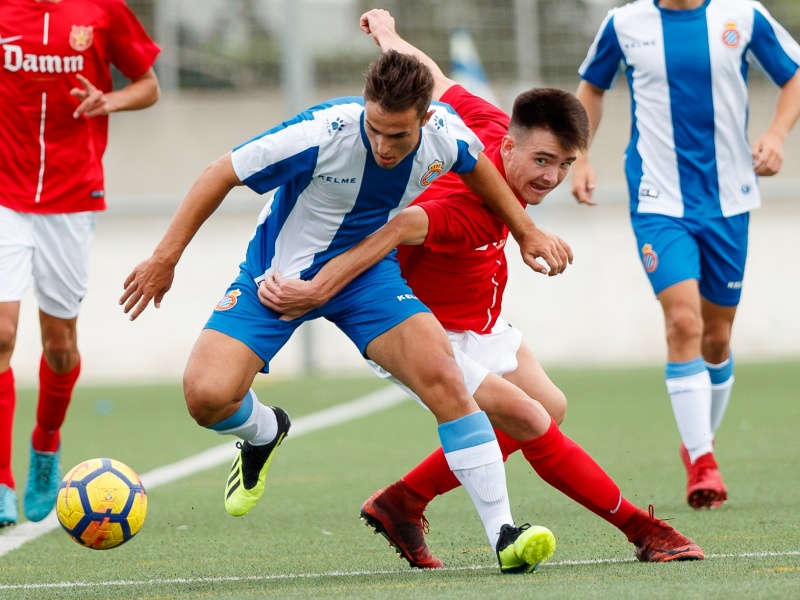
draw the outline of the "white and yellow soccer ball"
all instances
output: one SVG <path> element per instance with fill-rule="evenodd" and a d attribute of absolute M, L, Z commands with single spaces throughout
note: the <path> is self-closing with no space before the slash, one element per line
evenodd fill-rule
<path fill-rule="evenodd" d="M 82 462 L 71 469 L 62 479 L 56 501 L 56 513 L 61 526 L 73 540 L 85 547 L 100 550 L 114 548 L 130 540 L 141 528 L 145 520 L 148 502 L 145 490 L 137 473 L 122 462 L 107 458 L 95 458 Z"/>

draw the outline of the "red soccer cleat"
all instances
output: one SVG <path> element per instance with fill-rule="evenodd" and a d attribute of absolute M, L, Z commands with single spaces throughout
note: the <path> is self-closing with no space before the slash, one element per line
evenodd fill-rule
<path fill-rule="evenodd" d="M 401 480 L 376 492 L 363 504 L 360 514 L 368 526 L 374 528 L 376 533 L 382 534 L 401 557 L 407 560 L 412 567 L 424 569 L 443 568 L 443 562 L 432 555 L 425 542 L 424 534 L 428 532 L 429 526 L 423 513 L 428 503 Z"/>
<path fill-rule="evenodd" d="M 681 534 L 664 521 L 654 517 L 654 507 L 650 504 L 649 512 L 639 511 L 635 517 L 638 521 L 635 535 L 631 541 L 634 545 L 637 559 L 642 562 L 660 562 L 702 560 L 706 557 L 701 548 L 690 539 Z"/>
<path fill-rule="evenodd" d="M 687 480 L 689 480 L 692 467 L 688 451 L 687 450 L 683 443 L 680 446 L 680 456 L 685 468 L 687 472 Z M 716 499 L 710 504 L 709 508 L 714 509 L 719 507 L 727 501 L 727 492 L 726 490 L 722 497 Z"/>
<path fill-rule="evenodd" d="M 681 449 L 681 457 L 687 469 L 687 503 L 693 508 L 697 509 L 718 507 L 727 500 L 727 491 L 716 462 L 712 453 L 708 453 L 701 456 L 692 464 L 688 461 L 688 454 L 682 444 Z"/>

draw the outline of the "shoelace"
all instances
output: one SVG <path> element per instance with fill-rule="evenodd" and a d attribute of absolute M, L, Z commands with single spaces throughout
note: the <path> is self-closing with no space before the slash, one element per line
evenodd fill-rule
<path fill-rule="evenodd" d="M 46 488 L 51 478 L 52 469 L 55 462 L 54 457 L 41 454 L 36 454 L 35 456 L 36 484 L 38 488 Z"/>
<path fill-rule="evenodd" d="M 427 519 L 423 514 L 420 519 L 420 522 L 422 530 L 425 535 L 429 534 L 430 529 L 428 520 Z"/>

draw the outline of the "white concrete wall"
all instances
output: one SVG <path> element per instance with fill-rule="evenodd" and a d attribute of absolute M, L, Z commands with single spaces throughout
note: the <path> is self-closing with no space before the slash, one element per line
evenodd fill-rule
<path fill-rule="evenodd" d="M 149 111 L 112 116 L 111 142 L 106 159 L 110 211 L 100 218 L 93 255 L 91 284 L 79 321 L 80 344 L 84 358 L 83 381 L 132 381 L 179 380 L 189 351 L 211 310 L 237 272 L 262 200 L 243 190 L 232 195 L 195 238 L 179 265 L 173 287 L 160 310 L 149 309 L 132 324 L 117 306 L 124 278 L 138 262 L 148 256 L 166 228 L 172 211 L 201 168 L 220 154 L 285 118 L 279 96 L 239 97 L 204 95 L 163 100 Z M 662 363 L 664 354 L 661 312 L 639 264 L 629 224 L 622 180 L 621 156 L 629 127 L 626 94 L 612 91 L 593 154 L 600 176 L 598 195 L 602 205 L 592 208 L 575 205 L 568 192 L 568 182 L 532 213 L 540 226 L 570 242 L 576 260 L 564 275 L 551 279 L 533 273 L 523 265 L 513 242 L 508 249 L 512 271 L 505 301 L 505 317 L 522 331 L 545 365 Z M 800 253 L 797 242 L 800 225 L 800 201 L 795 190 L 800 176 L 800 147 L 796 131 L 788 141 L 784 171 L 777 179 L 764 181 L 765 205 L 752 216 L 750 252 L 743 297 L 734 332 L 735 351 L 741 361 L 777 358 L 800 361 Z M 288 375 L 302 371 L 307 343 L 319 367 L 330 372 L 365 370 L 360 357 L 347 338 L 327 322 L 306 325 L 272 364 L 273 374 Z M 40 351 L 35 302 L 31 294 L 24 300 L 17 345 L 12 364 L 20 382 L 34 382 Z M 773 94 L 756 95 L 752 104 L 753 137 L 766 126 L 773 107 Z"/>

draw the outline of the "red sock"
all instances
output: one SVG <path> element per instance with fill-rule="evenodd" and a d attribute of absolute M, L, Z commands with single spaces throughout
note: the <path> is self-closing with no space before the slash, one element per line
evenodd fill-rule
<path fill-rule="evenodd" d="M 49 366 L 42 355 L 40 363 L 39 379 L 40 383 L 35 426 L 32 434 L 31 443 L 34 449 L 39 452 L 54 452 L 58 450 L 60 441 L 60 429 L 64 421 L 74 388 L 80 372 L 80 361 L 70 372 L 63 374 L 55 373 Z"/>
<path fill-rule="evenodd" d="M 11 467 L 13 424 L 16 401 L 13 370 L 10 368 L 0 374 L 0 484 L 5 484 L 14 490 L 15 484 Z"/>
<path fill-rule="evenodd" d="M 580 504 L 622 530 L 639 509 L 622 496 L 618 487 L 613 481 L 583 448 L 562 433 L 553 420 L 547 432 L 541 436 L 520 444 L 522 453 L 542 479 Z"/>
<path fill-rule="evenodd" d="M 450 469 L 445 457 L 443 449 L 440 447 L 421 462 L 402 478 L 405 484 L 413 491 L 429 502 L 438 495 L 443 494 L 462 485 Z M 509 454 L 519 449 L 519 443 L 495 428 L 495 433 L 505 462 Z"/>

